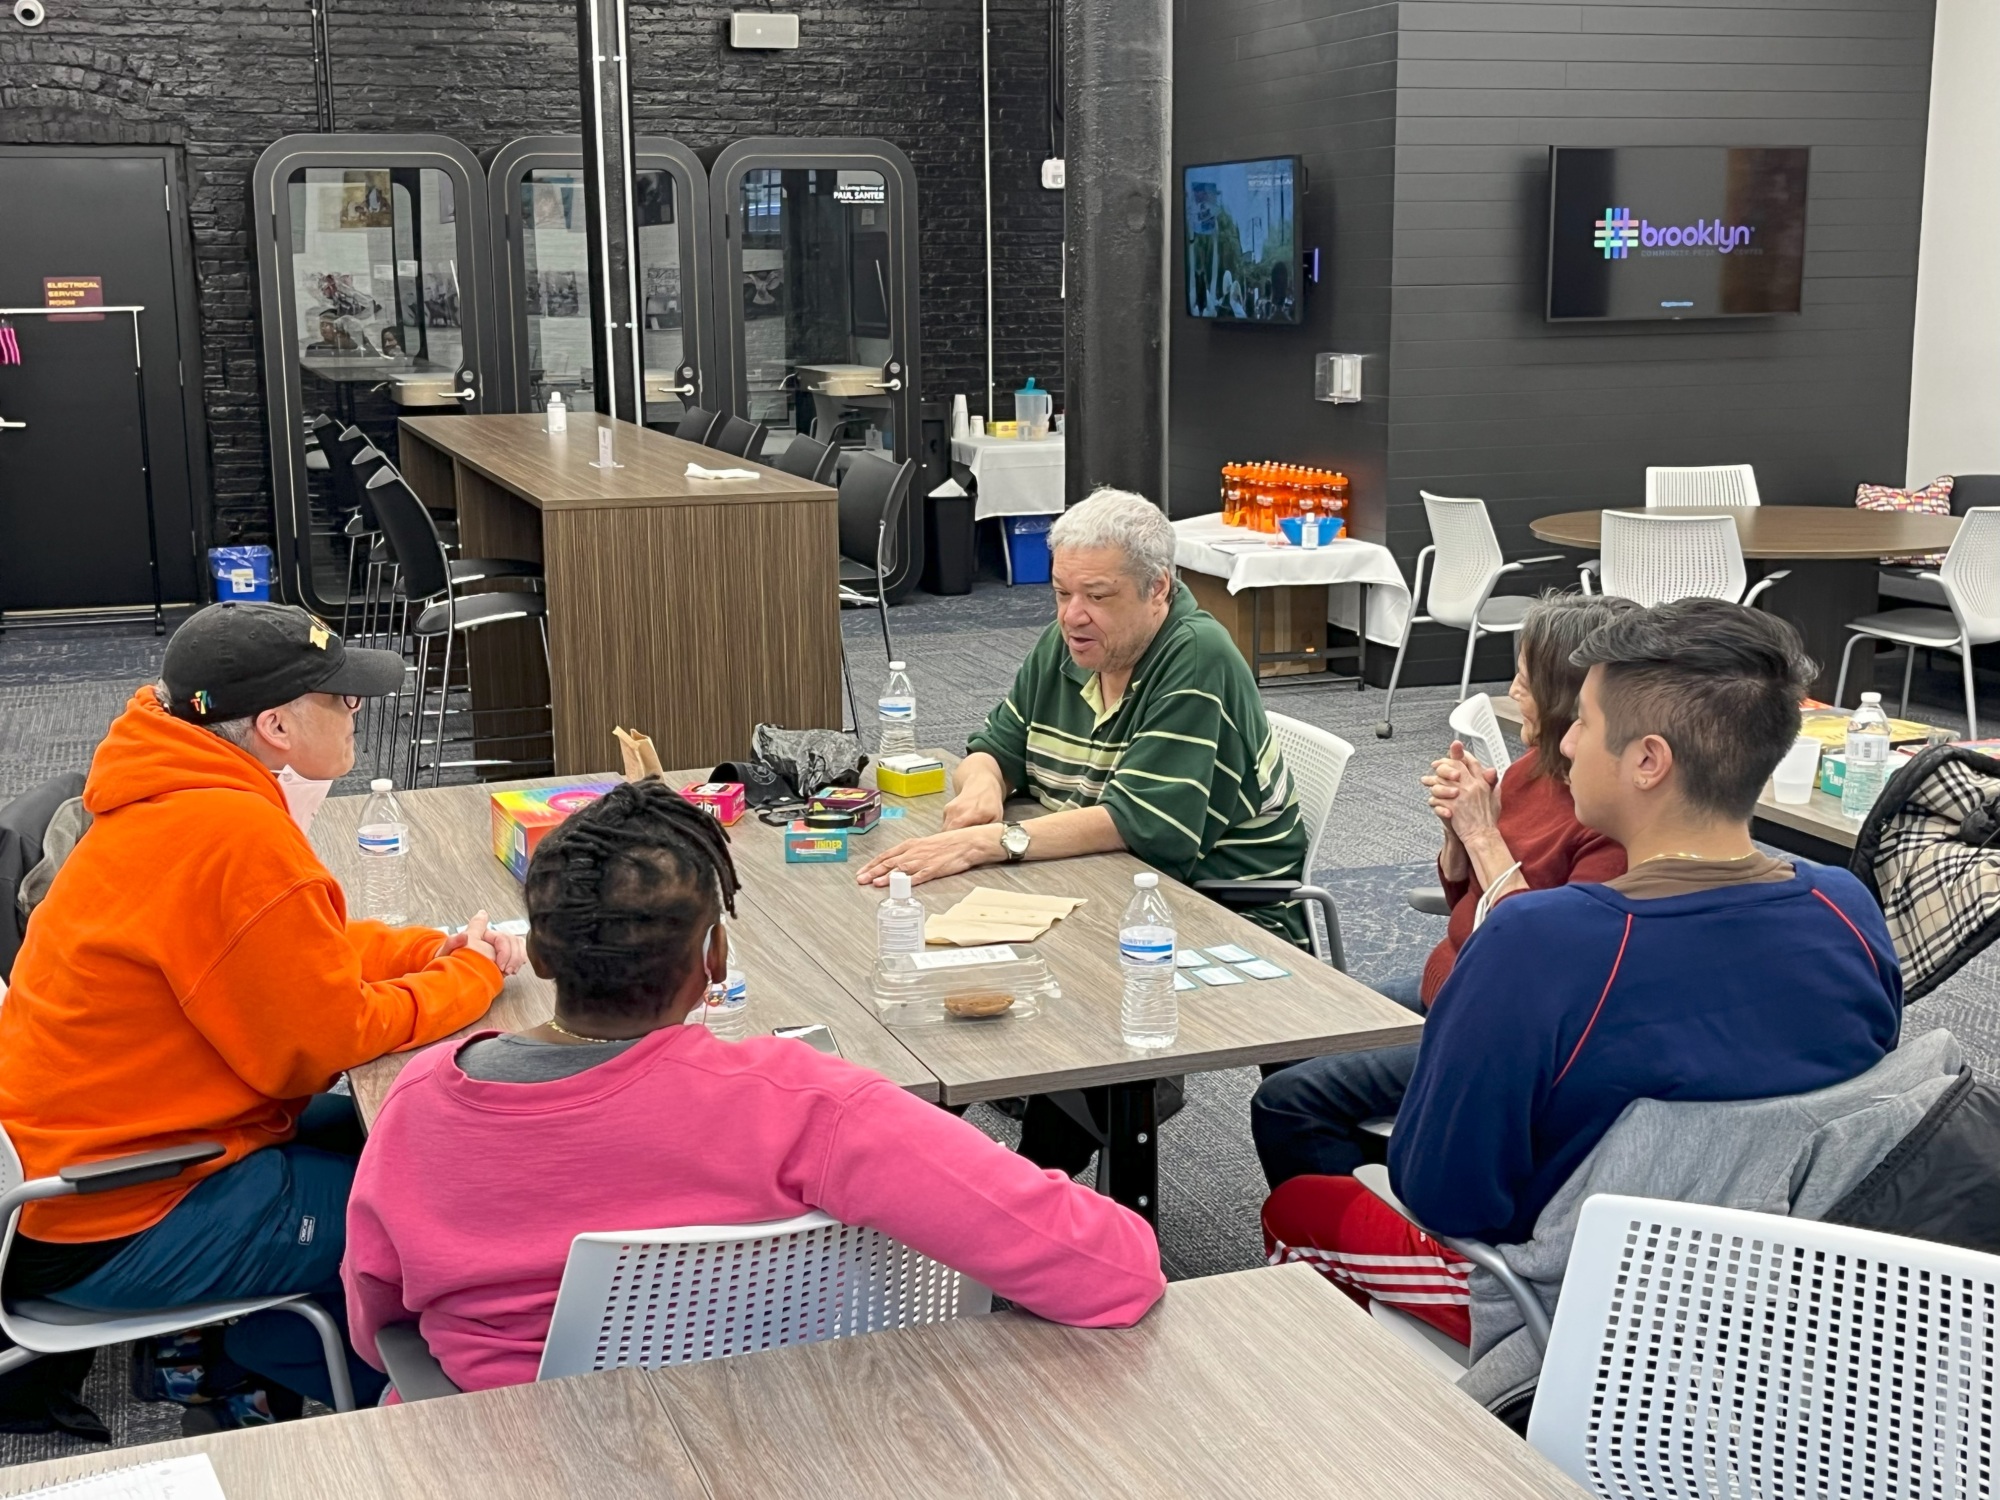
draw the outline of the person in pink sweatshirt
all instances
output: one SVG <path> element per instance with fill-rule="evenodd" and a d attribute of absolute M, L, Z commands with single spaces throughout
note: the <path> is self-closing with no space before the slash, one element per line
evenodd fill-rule
<path fill-rule="evenodd" d="M 845 1223 L 871 1226 L 975 1279 L 1029 1312 L 1074 1326 L 1121 1327 L 1137 1322 L 1165 1288 L 1153 1230 L 1132 1211 L 1027 1160 L 871 1071 L 789 1039 L 758 1037 L 730 1043 L 683 1022 L 728 970 L 728 928 L 739 884 L 722 826 L 657 781 L 625 784 L 570 818 L 540 844 L 528 869 L 529 962 L 557 987 L 555 1020 L 524 1034 L 487 1033 L 419 1054 L 393 1085 L 363 1150 L 350 1199 L 345 1277 L 354 1349 L 379 1369 L 376 1334 L 387 1323 L 415 1321 L 451 1380 L 468 1391 L 534 1380 L 571 1241 L 578 1233 L 778 1220 L 818 1209 Z"/>

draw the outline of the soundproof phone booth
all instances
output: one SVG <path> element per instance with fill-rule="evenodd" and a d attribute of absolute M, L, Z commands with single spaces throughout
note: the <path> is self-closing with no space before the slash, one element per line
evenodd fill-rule
<path fill-rule="evenodd" d="M 586 191 L 579 136 L 533 136 L 514 140 L 494 154 L 488 170 L 493 262 L 498 280 L 499 374 L 507 411 L 539 410 L 559 388 L 570 406 L 593 407 L 595 398 L 587 254 Z M 710 198 L 707 172 L 691 150 L 670 138 L 642 136 L 637 141 L 635 206 L 639 291 L 642 301 L 646 424 L 672 431 L 690 406 L 721 407 L 710 296 Z"/>
<path fill-rule="evenodd" d="M 905 154 L 886 140 L 772 137 L 741 140 L 723 149 L 710 165 L 711 218 L 721 229 L 717 306 L 725 409 L 769 428 L 765 457 L 779 455 L 795 435 L 813 436 L 849 448 L 878 449 L 900 461 L 918 455 L 921 390 L 915 174 Z M 906 506 L 888 582 L 892 600 L 913 588 L 923 563 L 923 506 L 920 493 Z"/>
<path fill-rule="evenodd" d="M 458 141 L 434 135 L 315 134 L 283 137 L 264 152 L 251 173 L 257 235 L 261 330 L 277 537 L 276 564 L 285 594 L 321 614 L 338 613 L 348 591 L 349 545 L 341 530 L 348 518 L 325 473 L 306 465 L 305 425 L 319 414 L 356 427 L 393 460 L 400 415 L 504 410 L 496 391 L 486 177 L 477 159 Z"/>

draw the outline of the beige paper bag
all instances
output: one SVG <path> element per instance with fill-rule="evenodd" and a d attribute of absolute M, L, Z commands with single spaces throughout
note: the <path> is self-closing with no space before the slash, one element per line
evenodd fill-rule
<path fill-rule="evenodd" d="M 625 777 L 629 782 L 663 776 L 663 768 L 650 737 L 637 731 L 628 731 L 621 727 L 614 727 L 613 733 L 620 746 Z"/>

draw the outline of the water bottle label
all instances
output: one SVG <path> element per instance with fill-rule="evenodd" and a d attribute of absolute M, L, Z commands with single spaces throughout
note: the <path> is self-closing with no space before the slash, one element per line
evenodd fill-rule
<path fill-rule="evenodd" d="M 1888 736 L 1877 734 L 1850 734 L 1846 753 L 1850 766 L 1886 766 L 1890 746 Z"/>
<path fill-rule="evenodd" d="M 904 698 L 885 698 L 878 699 L 878 713 L 882 719 L 913 720 L 915 711 L 914 699 Z"/>
<path fill-rule="evenodd" d="M 1170 938 L 1163 941 L 1156 940 L 1149 934 L 1121 933 L 1120 944 L 1121 957 L 1126 964 L 1169 967 L 1173 964 L 1174 943 Z"/>
<path fill-rule="evenodd" d="M 358 837 L 359 850 L 365 856 L 396 856 L 405 852 L 403 832 L 399 829 L 378 830 L 374 829 L 362 829 Z"/>

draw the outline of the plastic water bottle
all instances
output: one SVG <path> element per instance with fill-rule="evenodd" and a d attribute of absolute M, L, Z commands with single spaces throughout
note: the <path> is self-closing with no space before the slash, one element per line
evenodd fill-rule
<path fill-rule="evenodd" d="M 1120 922 L 1120 956 L 1123 984 L 1120 1017 L 1123 1038 L 1127 1046 L 1148 1049 L 1168 1046 L 1177 1038 L 1178 1006 L 1174 983 L 1176 933 L 1170 909 L 1158 889 L 1159 875 L 1144 871 L 1133 876 L 1135 893 Z"/>
<path fill-rule="evenodd" d="M 914 692 L 902 660 L 889 663 L 890 675 L 878 702 L 880 733 L 877 759 L 892 755 L 915 753 L 917 748 Z"/>
<path fill-rule="evenodd" d="M 743 973 L 732 965 L 722 983 L 710 985 L 703 1011 L 703 1020 L 715 1037 L 730 1041 L 742 1040 L 748 1033 L 748 1006 L 747 983 Z"/>
<path fill-rule="evenodd" d="M 879 904 L 877 918 L 878 954 L 883 956 L 906 953 L 920 953 L 924 950 L 926 911 L 921 901 L 912 895 L 912 881 L 908 873 L 896 869 L 889 876 L 889 896 Z"/>
<path fill-rule="evenodd" d="M 1865 817 L 1878 797 L 1886 778 L 1890 744 L 1890 727 L 1878 692 L 1864 692 L 1861 696 L 1861 705 L 1847 723 L 1842 808 L 1845 817 L 1857 819 Z"/>
<path fill-rule="evenodd" d="M 552 435 L 565 434 L 567 429 L 567 407 L 561 390 L 557 389 L 551 392 L 546 412 L 546 431 Z"/>
<path fill-rule="evenodd" d="M 408 922 L 411 904 L 411 833 L 393 793 L 393 781 L 379 777 L 370 782 L 370 797 L 365 805 L 358 830 L 360 916 L 395 925 Z"/>

